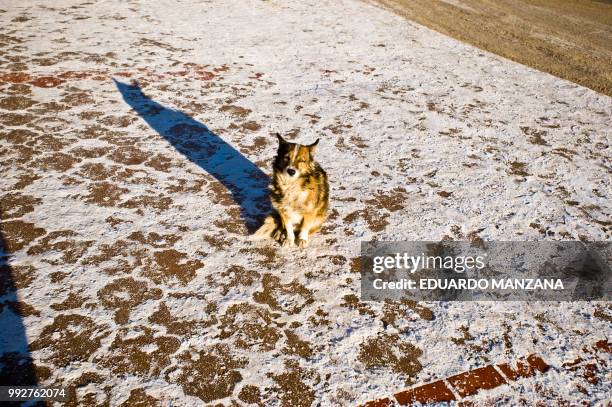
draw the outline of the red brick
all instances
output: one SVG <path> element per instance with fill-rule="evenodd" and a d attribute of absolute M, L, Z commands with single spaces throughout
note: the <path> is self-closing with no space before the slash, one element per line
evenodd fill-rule
<path fill-rule="evenodd" d="M 593 363 L 585 364 L 582 368 L 582 374 L 585 380 L 586 380 L 591 384 L 595 385 L 599 383 L 599 378 L 597 377 L 598 369 L 597 365 Z"/>
<path fill-rule="evenodd" d="M 534 367 L 524 360 L 518 360 L 515 367 L 511 367 L 508 363 L 505 363 L 497 365 L 507 378 L 511 380 L 516 380 L 520 377 L 526 378 L 534 375 L 535 373 Z"/>
<path fill-rule="evenodd" d="M 597 342 L 596 342 L 594 346 L 596 349 L 601 350 L 602 350 L 608 353 L 612 353 L 612 344 L 607 341 L 608 340 L 601 340 Z"/>
<path fill-rule="evenodd" d="M 411 405 L 414 403 L 419 402 L 424 404 L 428 403 L 454 401 L 455 399 L 453 394 L 443 381 L 438 381 L 421 386 L 395 394 L 396 399 L 400 405 Z"/>
<path fill-rule="evenodd" d="M 389 407 L 393 406 L 393 405 L 392 401 L 388 398 L 385 398 L 376 400 L 372 401 L 369 401 L 359 407 Z"/>
<path fill-rule="evenodd" d="M 447 379 L 461 397 L 469 396 L 475 394 L 482 389 L 492 389 L 506 383 L 502 376 L 498 373 L 492 365 L 490 365 L 450 377 Z"/>
<path fill-rule="evenodd" d="M 527 356 L 527 360 L 530 365 L 536 369 L 543 373 L 547 371 L 550 367 L 542 358 L 534 354 Z"/>
<path fill-rule="evenodd" d="M 564 362 L 562 365 L 562 367 L 567 369 L 571 371 L 575 371 L 578 367 L 577 366 L 585 360 L 580 357 L 579 357 L 572 361 L 568 362 Z"/>

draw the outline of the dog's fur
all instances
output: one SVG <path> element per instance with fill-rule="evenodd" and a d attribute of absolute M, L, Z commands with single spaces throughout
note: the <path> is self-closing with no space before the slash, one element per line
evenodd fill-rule
<path fill-rule="evenodd" d="M 273 174 L 270 189 L 270 196 L 272 204 L 276 212 L 266 218 L 263 224 L 254 235 L 255 238 L 273 238 L 288 247 L 296 245 L 300 247 L 306 247 L 312 234 L 319 230 L 327 215 L 329 196 L 329 188 L 326 173 L 314 159 L 314 153 L 319 140 L 309 145 L 303 145 L 287 142 L 277 133 L 279 144 L 277 154 L 273 164 Z"/>

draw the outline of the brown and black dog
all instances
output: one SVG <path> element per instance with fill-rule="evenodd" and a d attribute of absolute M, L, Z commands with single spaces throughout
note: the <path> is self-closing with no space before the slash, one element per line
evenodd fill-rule
<path fill-rule="evenodd" d="M 319 230 L 326 218 L 329 200 L 329 187 L 326 173 L 314 159 L 315 150 L 319 140 L 309 145 L 304 145 L 287 142 L 277 133 L 279 144 L 277 154 L 273 164 L 273 171 L 272 182 L 270 186 L 270 198 L 276 213 L 267 217 L 262 225 L 254 235 L 255 239 L 272 238 L 289 247 L 296 245 L 300 247 L 306 247 L 312 234 Z"/>

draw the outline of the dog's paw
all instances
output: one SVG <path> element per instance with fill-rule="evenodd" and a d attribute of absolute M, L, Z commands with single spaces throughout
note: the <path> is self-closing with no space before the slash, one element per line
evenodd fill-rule
<path fill-rule="evenodd" d="M 273 240 L 277 241 L 278 242 L 282 242 L 284 238 L 284 233 L 283 233 L 279 230 L 277 230 L 273 232 L 272 236 Z"/>
<path fill-rule="evenodd" d="M 286 238 L 282 241 L 282 246 L 285 247 L 293 247 L 294 245 L 294 241 L 292 239 Z"/>
<path fill-rule="evenodd" d="M 308 247 L 309 241 L 298 238 L 296 242 L 298 247 L 300 248 L 304 248 Z"/>

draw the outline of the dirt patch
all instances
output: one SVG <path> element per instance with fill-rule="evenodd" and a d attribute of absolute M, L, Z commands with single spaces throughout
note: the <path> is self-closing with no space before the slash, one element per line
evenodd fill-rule
<path fill-rule="evenodd" d="M 178 335 L 183 337 L 192 335 L 199 330 L 207 328 L 217 323 L 217 319 L 215 315 L 217 311 L 216 305 L 212 303 L 208 303 L 200 309 L 208 317 L 198 320 L 187 320 L 178 318 L 175 314 L 170 311 L 165 302 L 161 302 L 159 308 L 149 319 L 150 322 L 164 326 L 168 334 Z"/>
<path fill-rule="evenodd" d="M 28 113 L 21 114 L 17 113 L 3 113 L 0 117 L 0 121 L 3 125 L 10 126 L 21 126 L 30 123 L 36 117 Z"/>
<path fill-rule="evenodd" d="M 198 193 L 204 191 L 204 186 L 208 185 L 209 181 L 204 178 L 189 181 L 185 179 L 177 179 L 176 184 L 168 186 L 165 190 L 173 194 L 180 192 Z"/>
<path fill-rule="evenodd" d="M 250 121 L 243 123 L 241 126 L 242 129 L 247 131 L 254 132 L 260 130 L 262 126 L 256 122 L 254 121 Z"/>
<path fill-rule="evenodd" d="M 406 384 L 412 384 L 412 378 L 423 368 L 417 358 L 422 355 L 422 351 L 410 343 L 402 341 L 397 334 L 388 334 L 384 333 L 377 336 L 368 338 L 361 344 L 359 352 L 358 359 L 368 368 L 391 368 L 395 373 L 399 373 L 406 376 Z"/>
<path fill-rule="evenodd" d="M 137 165 L 141 164 L 150 158 L 150 154 L 147 153 L 135 147 L 132 146 L 118 147 L 109 157 L 114 161 L 121 164 L 130 165 Z"/>
<path fill-rule="evenodd" d="M 150 328 L 142 326 L 134 328 L 121 328 L 117 333 L 109 349 L 110 355 L 100 359 L 98 363 L 111 369 L 116 374 L 131 374 L 143 376 L 157 375 L 165 368 L 170 365 L 170 356 L 178 350 L 180 346 L 180 340 L 174 337 L 154 335 L 157 333 Z M 152 351 L 147 351 L 150 349 L 155 349 Z"/>
<path fill-rule="evenodd" d="M 233 338 L 235 345 L 241 348 L 250 350 L 263 352 L 272 350 L 282 335 L 274 325 L 273 320 L 275 316 L 265 308 L 246 303 L 231 305 L 226 312 L 220 319 L 220 338 Z"/>
<path fill-rule="evenodd" d="M 103 113 L 98 111 L 84 111 L 80 113 L 79 112 L 78 117 L 84 120 L 93 120 L 101 116 L 103 116 Z"/>
<path fill-rule="evenodd" d="M 205 265 L 199 260 L 188 260 L 188 256 L 184 253 L 179 252 L 173 249 L 159 251 L 154 253 L 154 258 L 157 264 L 147 270 L 146 275 L 158 284 L 167 282 L 171 280 L 178 280 L 181 284 L 186 284 L 192 280 L 196 276 L 196 271 Z"/>
<path fill-rule="evenodd" d="M 361 302 L 358 296 L 354 294 L 348 294 L 343 297 L 344 303 L 341 304 L 342 307 L 345 307 L 351 310 L 357 310 L 360 315 L 366 315 L 375 316 L 376 314 L 370 307 L 367 302 Z"/>
<path fill-rule="evenodd" d="M 286 345 L 282 352 L 289 354 L 297 355 L 305 359 L 307 359 L 312 356 L 312 352 L 313 352 L 311 344 L 308 341 L 300 339 L 298 335 L 293 332 L 289 330 L 284 331 L 286 338 Z"/>
<path fill-rule="evenodd" d="M 508 166 L 507 173 L 513 175 L 521 176 L 522 177 L 531 175 L 526 171 L 527 165 L 528 164 L 521 162 L 517 161 L 513 161 L 513 162 L 508 163 Z"/>
<path fill-rule="evenodd" d="M 143 232 L 137 231 L 129 235 L 128 239 L 132 240 L 158 248 L 168 248 L 173 246 L 176 242 L 180 240 L 180 237 L 175 235 L 161 235 L 155 232 L 149 232 L 146 236 Z"/>
<path fill-rule="evenodd" d="M 285 372 L 276 375 L 270 373 L 270 377 L 275 381 L 278 386 L 278 390 L 280 394 L 282 405 L 286 406 L 303 407 L 310 407 L 313 403 L 315 399 L 315 391 L 304 381 L 306 380 L 317 383 L 321 380 L 315 371 L 301 368 L 296 361 L 290 360 L 285 362 Z"/>
<path fill-rule="evenodd" d="M 99 122 L 107 126 L 114 128 L 123 128 L 127 127 L 137 119 L 130 116 L 107 116 L 99 120 Z"/>
<path fill-rule="evenodd" d="M 0 100 L 0 108 L 8 110 L 22 110 L 28 108 L 36 103 L 34 100 L 21 96 L 11 96 L 1 99 Z"/>
<path fill-rule="evenodd" d="M 244 359 L 233 356 L 229 347 L 225 345 L 216 345 L 211 350 L 197 352 L 191 351 L 187 351 L 178 356 L 178 359 L 181 363 L 181 368 L 177 376 L 174 381 L 181 385 L 185 394 L 197 397 L 207 403 L 222 398 L 229 397 L 232 393 L 236 385 L 242 380 L 242 376 L 237 369 L 244 367 L 248 363 Z"/>
<path fill-rule="evenodd" d="M 409 329 L 409 319 L 407 319 L 413 311 L 415 313 L 422 319 L 430 321 L 434 319 L 433 312 L 429 308 L 420 305 L 415 301 L 410 301 L 406 300 L 404 301 L 386 301 L 383 307 L 383 315 L 381 319 L 384 326 L 390 325 L 395 327 L 401 331 L 405 329 Z"/>
<path fill-rule="evenodd" d="M 60 172 L 65 172 L 72 168 L 74 165 L 80 161 L 79 159 L 67 154 L 61 152 L 57 152 L 44 156 L 37 160 L 37 164 L 40 168 L 48 170 L 52 170 Z"/>
<path fill-rule="evenodd" d="M 17 95 L 31 95 L 32 93 L 31 86 L 26 84 L 12 84 L 8 89 L 6 93 L 8 94 Z"/>
<path fill-rule="evenodd" d="M 404 208 L 405 204 L 404 202 L 407 200 L 407 194 L 405 188 L 397 187 L 392 190 L 384 192 L 383 191 L 379 191 L 375 194 L 373 199 L 366 200 L 365 202 L 371 205 L 373 205 L 378 209 L 385 209 L 391 212 L 399 211 Z"/>
<path fill-rule="evenodd" d="M 279 277 L 271 274 L 264 274 L 262 281 L 263 291 L 259 291 L 254 293 L 253 297 L 256 302 L 266 304 L 272 309 L 282 311 L 291 314 L 299 313 L 306 305 L 311 304 L 314 300 L 312 291 L 296 281 L 286 284 L 282 284 Z"/>
<path fill-rule="evenodd" d="M 132 389 L 128 398 L 125 402 L 120 405 L 120 407 L 157 407 L 162 406 L 161 402 L 157 399 L 147 394 L 144 389 Z"/>
<path fill-rule="evenodd" d="M 115 166 L 111 167 L 108 167 L 101 163 L 86 163 L 81 165 L 79 170 L 76 174 L 88 179 L 96 181 L 101 181 L 109 178 L 114 175 L 119 167 Z M 75 153 L 76 156 L 81 154 Z"/>
<path fill-rule="evenodd" d="M 213 222 L 214 225 L 229 232 L 229 233 L 241 235 L 245 235 L 248 231 L 244 223 L 241 218 L 239 212 L 237 216 L 232 216 L 227 219 L 223 220 L 218 219 Z"/>
<path fill-rule="evenodd" d="M 93 104 L 95 101 L 92 96 L 88 93 L 82 92 L 78 92 L 76 93 L 72 93 L 62 98 L 61 102 L 73 107 L 90 104 Z"/>
<path fill-rule="evenodd" d="M 307 320 L 310 325 L 314 327 L 329 326 L 331 322 L 328 317 L 329 317 L 329 312 L 324 311 L 322 308 L 318 308 L 314 313 L 314 315 L 311 315 Z"/>
<path fill-rule="evenodd" d="M 50 305 L 50 308 L 57 311 L 64 311 L 79 308 L 84 304 L 87 299 L 78 295 L 74 293 L 69 293 L 68 297 L 63 301 L 59 303 L 54 303 Z"/>
<path fill-rule="evenodd" d="M 79 133 L 79 137 L 83 139 L 92 139 L 97 138 L 108 135 L 112 131 L 104 127 L 96 124 L 87 126 Z"/>
<path fill-rule="evenodd" d="M 110 397 L 110 390 L 108 386 L 102 386 L 107 381 L 100 374 L 92 372 L 85 372 L 75 379 L 65 381 L 64 383 L 68 390 L 68 400 L 64 405 L 67 407 L 79 407 L 83 405 L 94 406 L 108 405 Z M 91 384 L 95 385 L 93 389 L 86 389 L 84 388 Z M 78 395 L 77 393 L 77 389 L 81 390 Z"/>
<path fill-rule="evenodd" d="M 345 223 L 349 224 L 360 218 L 364 219 L 367 224 L 369 229 L 374 232 L 380 232 L 384 230 L 388 224 L 387 220 L 389 216 L 388 212 L 384 212 L 371 207 L 367 207 L 367 208 L 350 213 L 343 219 Z"/>
<path fill-rule="evenodd" d="M 20 144 L 24 143 L 29 140 L 33 140 L 38 133 L 33 132 L 29 130 L 21 129 L 15 129 L 7 132 L 0 133 L 0 139 L 5 140 L 14 144 Z"/>
<path fill-rule="evenodd" d="M 169 170 L 172 166 L 172 160 L 160 154 L 157 154 L 146 162 L 146 165 L 151 167 L 159 171 L 165 172 L 169 172 Z"/>
<path fill-rule="evenodd" d="M 222 295 L 227 295 L 231 288 L 239 286 L 247 287 L 252 285 L 259 280 L 260 274 L 256 271 L 247 269 L 239 265 L 230 265 L 225 272 L 220 273 L 219 278 L 216 276 L 210 276 L 207 279 L 212 286 L 218 286 L 222 287 Z"/>
<path fill-rule="evenodd" d="M 0 273 L 11 273 L 12 278 L 12 282 L 7 278 L 0 279 L 0 297 L 15 289 L 19 290 L 28 287 L 34 280 L 36 276 L 36 270 L 32 265 L 22 266 L 12 266 L 4 265 L 0 267 Z"/>
<path fill-rule="evenodd" d="M 583 0 L 518 0 L 502 2 L 493 2 L 485 0 L 463 0 L 459 3 L 440 0 L 374 0 L 399 14 L 449 36 L 523 64 L 582 85 L 612 97 L 612 7 L 608 1 Z"/>
<path fill-rule="evenodd" d="M 543 137 L 547 135 L 547 131 L 533 129 L 528 127 L 524 127 L 520 127 L 520 128 L 524 135 L 528 136 L 528 141 L 533 144 L 540 145 L 548 146 L 549 145 Z"/>
<path fill-rule="evenodd" d="M 147 256 L 147 250 L 142 248 L 138 248 L 130 244 L 130 242 L 121 239 L 111 244 L 101 244 L 97 246 L 97 253 L 82 260 L 81 264 L 86 265 L 94 265 L 98 266 L 103 263 L 115 261 L 121 264 L 123 271 L 131 273 L 134 268 L 142 266 L 150 259 Z"/>
<path fill-rule="evenodd" d="M 84 202 L 91 203 L 101 206 L 116 206 L 123 194 L 128 192 L 128 189 L 120 187 L 110 182 L 99 182 L 88 185 L 88 190 L 89 194 L 84 196 Z"/>
<path fill-rule="evenodd" d="M 160 299 L 162 294 L 160 289 L 156 288 L 149 289 L 146 281 L 137 281 L 130 277 L 117 279 L 108 284 L 98 292 L 98 297 L 103 305 L 107 308 L 115 310 L 115 319 L 117 323 L 123 324 L 128 322 L 130 310 L 137 305 L 145 301 L 152 299 Z"/>
<path fill-rule="evenodd" d="M 230 207 L 234 204 L 234 200 L 230 192 L 224 185 L 217 181 L 215 181 L 208 184 L 208 195 L 214 204 L 219 204 Z"/>
<path fill-rule="evenodd" d="M 53 101 L 54 102 L 49 102 L 37 104 L 37 105 L 30 109 L 31 112 L 39 115 L 56 113 L 71 109 L 70 107 Z"/>
<path fill-rule="evenodd" d="M 251 112 L 251 110 L 249 109 L 238 106 L 232 105 L 225 105 L 220 108 L 219 109 L 220 112 L 224 112 L 229 114 L 234 117 L 240 118 L 244 118 L 248 116 Z"/>
<path fill-rule="evenodd" d="M 154 209 L 160 212 L 168 209 L 173 202 L 171 198 L 160 194 L 159 196 L 149 195 L 135 197 L 128 200 L 120 205 L 120 207 L 125 208 L 134 209 L 138 209 L 137 212 L 143 214 L 142 209 L 146 209 L 149 208 Z"/>
<path fill-rule="evenodd" d="M 18 176 L 18 181 L 13 187 L 14 190 L 19 190 L 24 188 L 30 185 L 35 181 L 41 178 L 41 176 L 37 174 L 22 174 Z"/>
<path fill-rule="evenodd" d="M 49 233 L 36 244 L 30 247 L 27 251 L 28 255 L 39 255 L 45 253 L 45 258 L 41 261 L 54 265 L 75 264 L 87 251 L 95 241 L 81 241 L 71 238 L 78 235 L 70 230 L 62 230 Z M 61 257 L 55 259 L 51 252 L 61 253 Z"/>
<path fill-rule="evenodd" d="M 44 327 L 38 339 L 31 344 L 31 350 L 39 350 L 43 349 L 50 354 L 48 359 L 58 366 L 63 367 L 75 362 L 85 362 L 100 346 L 101 339 L 105 335 L 104 328 L 106 327 L 95 324 L 91 318 L 79 315 L 60 315 L 55 318 L 53 323 Z"/>
<path fill-rule="evenodd" d="M 601 306 L 598 306 L 593 314 L 593 316 L 602 320 L 612 323 L 612 306 L 607 306 L 607 309 L 605 309 Z M 606 311 L 610 311 L 610 314 L 606 313 Z"/>
<path fill-rule="evenodd" d="M 32 140 L 26 143 L 26 145 L 34 147 L 38 147 L 42 150 L 53 151 L 58 151 L 75 142 L 72 140 L 68 140 L 64 138 L 60 138 L 56 136 L 49 134 L 43 134 L 36 137 Z M 62 166 L 62 164 L 59 165 Z"/>
<path fill-rule="evenodd" d="M 217 236 L 209 235 L 204 235 L 202 238 L 209 246 L 217 250 L 224 250 L 231 245 L 231 241 L 225 238 L 224 239 L 224 235 L 215 235 Z"/>
<path fill-rule="evenodd" d="M 1 197 L 0 202 L 0 220 L 4 220 L 12 218 L 19 218 L 26 214 L 34 211 L 34 207 L 42 202 L 42 200 L 29 195 L 24 195 L 20 193 L 10 193 Z"/>
<path fill-rule="evenodd" d="M 252 385 L 245 385 L 241 390 L 238 396 L 239 399 L 245 403 L 263 405 L 261 402 L 261 392 L 258 386 Z"/>
<path fill-rule="evenodd" d="M 4 237 L 4 249 L 9 253 L 20 250 L 31 243 L 35 239 L 46 234 L 46 229 L 36 227 L 33 223 L 24 222 L 20 220 L 15 220 L 13 221 L 8 221 L 0 223 L 0 230 Z"/>
<path fill-rule="evenodd" d="M 108 147 L 78 147 L 71 150 L 70 149 L 70 153 L 75 155 L 76 157 L 83 158 L 97 158 L 104 157 L 111 149 Z"/>

